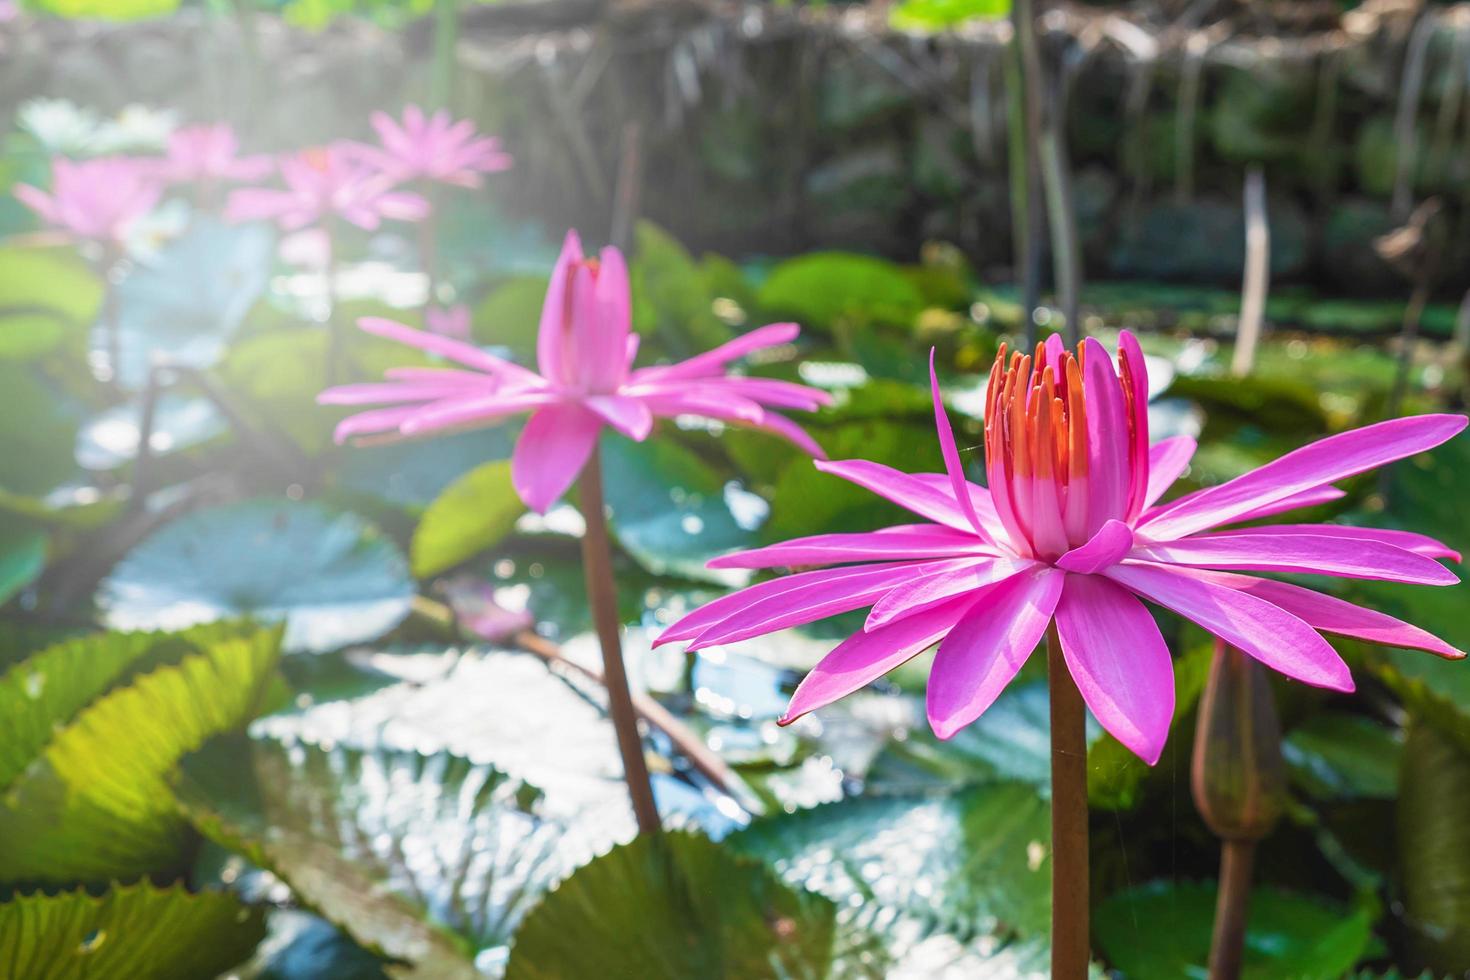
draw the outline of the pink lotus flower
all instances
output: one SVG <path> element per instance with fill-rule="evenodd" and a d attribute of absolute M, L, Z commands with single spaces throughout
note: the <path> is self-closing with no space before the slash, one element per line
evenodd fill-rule
<path fill-rule="evenodd" d="M 585 258 L 575 232 L 569 233 L 547 291 L 538 333 L 539 374 L 461 342 L 374 317 L 359 320 L 361 329 L 451 359 L 463 367 L 390 369 L 387 382 L 336 387 L 321 393 L 318 402 L 333 405 L 392 404 L 349 417 L 336 428 L 337 441 L 374 432 L 407 436 L 491 424 L 524 412 L 532 413 L 512 455 L 512 482 L 526 505 L 543 514 L 571 485 L 594 449 L 601 429 L 606 425 L 639 442 L 649 436 L 655 416 L 695 415 L 754 426 L 780 434 L 816 457 L 822 451 L 799 427 L 770 408 L 812 411 L 831 400 L 825 393 L 788 382 L 726 374 L 727 364 L 755 350 L 792 341 L 799 331 L 793 323 L 766 326 L 679 364 L 632 369 L 639 338 L 631 332 L 629 280 L 623 257 L 616 248 L 604 248 L 598 258 Z"/>
<path fill-rule="evenodd" d="M 267 155 L 238 156 L 238 141 L 232 128 L 227 123 L 186 127 L 175 130 L 169 137 L 166 156 L 159 166 L 159 174 L 165 181 L 181 183 L 192 182 L 256 181 L 266 178 L 275 168 L 275 161 Z"/>
<path fill-rule="evenodd" d="M 13 190 L 16 198 L 33 211 L 48 225 L 75 239 L 119 247 L 133 224 L 156 206 L 161 195 L 161 187 L 145 162 L 133 158 L 106 157 L 76 162 L 58 157 L 52 161 L 52 186 L 49 194 L 27 184 L 16 184 Z"/>
<path fill-rule="evenodd" d="M 376 229 L 383 219 L 420 221 L 428 214 L 429 204 L 421 195 L 394 190 L 394 181 L 358 159 L 341 144 L 307 150 L 280 160 L 279 167 L 286 189 L 244 188 L 231 192 L 226 209 L 227 221 L 271 220 L 287 231 L 294 231 L 336 217 L 366 230 Z"/>
<path fill-rule="evenodd" d="M 423 179 L 470 188 L 482 186 L 481 174 L 506 170 L 512 165 L 511 157 L 501 149 L 497 138 L 478 136 L 471 120 L 454 121 L 447 111 L 441 110 L 427 117 L 417 105 L 408 105 L 401 124 L 385 113 L 375 111 L 370 120 L 382 144 L 382 149 L 364 144 L 353 144 L 353 150 L 363 160 L 400 182 Z"/>
<path fill-rule="evenodd" d="M 831 566 L 757 584 L 695 610 L 662 634 L 658 643 L 689 639 L 691 650 L 744 639 L 870 606 L 864 629 L 841 643 L 808 674 L 794 694 L 783 724 L 859 689 L 938 642 L 927 691 L 927 716 L 938 737 L 949 738 L 988 709 L 1054 622 L 1069 671 L 1099 723 L 1150 765 L 1157 760 L 1167 737 L 1175 699 L 1171 655 L 1141 598 L 1173 611 L 1276 670 L 1309 684 L 1346 692 L 1354 688 L 1348 667 L 1318 630 L 1460 658 L 1465 654 L 1414 626 L 1316 591 L 1242 572 L 1287 572 L 1439 585 L 1458 580 L 1434 559 L 1460 557 L 1440 542 L 1408 532 L 1326 525 L 1287 525 L 1229 530 L 1219 528 L 1342 496 L 1331 483 L 1441 444 L 1467 426 L 1464 416 L 1435 415 L 1398 419 L 1326 438 L 1243 475 L 1160 506 L 1155 503 L 1187 466 L 1196 444 L 1186 436 L 1148 446 L 1145 366 L 1135 339 L 1122 334 L 1118 372 L 1101 344 L 1088 339 L 1073 357 L 1055 338 L 1031 356 L 998 355 L 989 384 L 985 430 L 987 489 L 967 482 L 937 385 L 932 379 L 936 423 L 947 474 L 909 475 L 862 459 L 816 465 L 911 510 L 926 521 L 868 533 L 820 535 L 715 559 L 715 568 Z"/>

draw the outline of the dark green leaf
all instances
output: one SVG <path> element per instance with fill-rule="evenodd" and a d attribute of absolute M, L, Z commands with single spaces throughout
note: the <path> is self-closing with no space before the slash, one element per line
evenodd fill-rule
<path fill-rule="evenodd" d="M 1294 780 L 1315 796 L 1331 799 L 1373 798 L 1393 799 L 1397 792 L 1399 769 L 1404 747 L 1398 732 L 1363 716 L 1329 712 L 1319 714 L 1293 729 L 1283 742 L 1283 752 Z"/>
<path fill-rule="evenodd" d="M 947 796 L 860 797 L 762 820 L 728 839 L 733 848 L 771 863 L 791 883 L 815 889 L 840 905 L 871 901 L 901 914 L 934 920 L 960 935 L 977 933 L 1044 936 L 1050 924 L 1049 809 L 1034 787 L 1012 781 L 973 786 Z"/>
<path fill-rule="evenodd" d="M 1402 781 L 1397 812 L 1398 850 L 1406 915 L 1416 950 L 1439 974 L 1461 974 L 1470 964 L 1470 934 L 1464 927 L 1470 919 L 1470 821 L 1470 754 L 1426 723 L 1411 724 L 1404 749 Z"/>
<path fill-rule="evenodd" d="M 183 762 L 177 789 L 183 809 L 206 835 L 286 879 L 304 903 L 338 925 L 363 945 L 412 964 L 416 977 L 473 978 L 475 953 L 506 944 L 517 924 L 542 892 L 567 870 L 576 850 L 562 848 L 565 828 L 537 813 L 539 791 L 494 769 L 448 753 L 426 756 L 413 752 L 363 751 L 232 735 L 214 740 Z"/>
<path fill-rule="evenodd" d="M 715 346 L 730 338 L 730 330 L 713 312 L 712 301 L 699 268 L 677 240 L 651 223 L 642 221 L 635 230 L 636 247 L 629 271 L 633 300 L 633 327 L 640 335 L 656 334 L 666 348 L 681 356 L 688 356 Z"/>
<path fill-rule="evenodd" d="M 825 898 L 786 886 L 769 869 L 699 835 L 676 833 L 641 837 L 589 863 L 560 885 L 531 913 L 516 934 L 506 980 L 547 980 L 600 976 L 662 980 L 809 977 L 826 977 L 833 951 L 835 906 Z"/>
<path fill-rule="evenodd" d="M 473 317 L 473 331 L 475 340 L 481 344 L 507 347 L 523 358 L 535 358 L 540 315 L 550 278 L 543 276 L 523 276 L 510 279 L 497 287 L 475 309 Z"/>
<path fill-rule="evenodd" d="M 219 975 L 246 958 L 264 935 L 263 915 L 227 893 L 190 893 L 179 887 L 159 889 L 144 881 L 135 885 L 115 886 L 98 897 L 79 890 L 57 894 L 20 895 L 0 905 L 0 943 L 7 977 L 28 980 L 81 980 L 110 977 L 204 978 Z"/>
<path fill-rule="evenodd" d="M 248 615 L 268 621 L 286 621 L 286 649 L 319 652 L 378 637 L 406 616 L 415 587 L 398 546 L 358 517 L 310 503 L 260 499 L 193 512 L 159 531 L 132 550 L 103 583 L 97 599 L 116 628 L 179 628 L 200 622 Z"/>
<path fill-rule="evenodd" d="M 1216 900 L 1215 884 L 1159 881 L 1140 886 L 1112 896 L 1094 911 L 1093 932 L 1095 940 L 1125 980 L 1205 975 Z M 1246 980 L 1336 980 L 1348 972 L 1367 950 L 1372 934 L 1372 915 L 1364 908 L 1345 910 L 1317 898 L 1258 886 L 1252 893 L 1242 976 Z"/>
<path fill-rule="evenodd" d="M 925 305 L 918 290 L 899 267 L 880 259 L 851 253 L 822 252 L 805 255 L 783 262 L 774 269 L 758 291 L 761 308 L 774 315 L 788 317 L 813 330 L 831 332 L 843 323 L 871 324 L 876 323 L 908 327 Z"/>
<path fill-rule="evenodd" d="M 0 604 L 4 603 L 36 579 L 44 568 L 47 560 L 48 538 L 44 531 L 36 528 L 16 525 L 6 521 L 0 521 Z"/>

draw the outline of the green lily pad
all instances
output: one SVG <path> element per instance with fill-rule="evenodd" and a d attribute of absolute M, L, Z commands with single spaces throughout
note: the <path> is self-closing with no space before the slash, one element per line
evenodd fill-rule
<path fill-rule="evenodd" d="M 734 849 L 771 863 L 788 882 L 816 890 L 841 905 L 869 902 L 899 914 L 934 921 L 952 933 L 1031 937 L 1046 935 L 1050 922 L 1049 807 L 1033 787 L 1016 781 L 972 786 L 946 796 L 859 797 L 761 820 L 728 839 Z"/>
<path fill-rule="evenodd" d="M 181 628 L 200 622 L 244 616 L 286 623 L 286 649 L 293 651 L 320 652 L 375 638 L 393 627 L 408 614 L 414 587 L 405 559 L 394 543 L 355 515 L 335 512 L 314 503 L 259 499 L 193 512 L 158 531 L 131 551 L 102 584 L 97 597 L 109 624 L 120 629 Z"/>
<path fill-rule="evenodd" d="M 512 485 L 510 461 L 495 461 L 480 465 L 455 481 L 428 507 L 414 532 L 410 551 L 413 574 L 420 578 L 431 577 L 465 561 L 495 544 L 512 531 L 517 520 L 526 510 Z"/>
<path fill-rule="evenodd" d="M 10 522 L 0 522 L 0 605 L 6 602 L 31 583 L 43 572 L 47 560 L 48 538 L 44 531 L 34 527 L 14 525 Z"/>
<path fill-rule="evenodd" d="M 747 576 L 705 569 L 706 561 L 727 551 L 754 546 L 756 521 L 753 517 L 738 518 L 731 505 L 725 481 L 699 457 L 670 439 L 651 439 L 640 444 L 612 435 L 602 440 L 606 498 L 612 529 L 620 545 L 651 573 L 737 585 Z"/>
<path fill-rule="evenodd" d="M 567 977 L 637 977 L 641 980 L 683 980 L 689 978 L 823 977 L 827 974 L 833 951 L 836 909 L 829 899 L 787 886 L 767 868 L 701 836 L 679 832 L 638 838 L 581 868 L 551 894 L 529 915 L 517 933 L 506 972 L 506 980 L 560 980 Z"/>
<path fill-rule="evenodd" d="M 222 435 L 228 430 L 228 424 L 213 402 L 205 398 L 174 392 L 164 392 L 156 398 L 151 428 L 150 449 L 155 458 L 165 456 L 201 445 Z M 107 409 L 88 420 L 78 431 L 75 452 L 77 463 L 85 469 L 99 471 L 116 469 L 134 460 L 139 450 L 144 407 L 140 398 Z"/>
<path fill-rule="evenodd" d="M 1150 980 L 1157 977 L 1204 977 L 1206 972 L 1216 900 L 1214 883 L 1157 881 L 1114 894 L 1093 911 L 1093 937 L 1124 980 Z M 1366 952 L 1372 937 L 1373 917 L 1366 908 L 1344 909 L 1319 898 L 1259 886 L 1252 892 L 1244 955 L 1243 980 L 1336 980 L 1346 974 Z"/>
<path fill-rule="evenodd" d="M 473 332 L 476 343 L 506 347 L 523 358 L 534 359 L 536 348 L 540 314 L 549 282 L 549 276 L 521 276 L 512 278 L 500 284 L 475 308 L 473 316 Z"/>
<path fill-rule="evenodd" d="M 474 979 L 476 953 L 503 946 L 537 898 L 568 870 L 568 852 L 559 848 L 565 828 L 537 814 L 538 790 L 495 769 L 446 753 L 427 755 L 404 751 L 365 751 L 240 735 L 217 738 L 183 761 L 176 787 L 182 808 L 207 836 L 283 878 L 304 902 L 368 948 L 410 964 L 412 976 Z"/>
<path fill-rule="evenodd" d="M 0 881 L 101 881 L 177 868 L 188 840 L 187 828 L 176 811 L 166 778 L 179 759 L 212 735 L 235 728 L 256 714 L 272 689 L 279 649 L 279 632 L 261 631 L 247 635 L 225 636 L 147 672 L 76 709 L 92 688 L 104 687 L 80 669 L 76 655 L 88 647 L 47 651 L 11 669 L 5 678 L 4 696 L 14 703 L 30 696 L 38 705 L 25 712 L 32 747 L 44 735 L 43 747 L 18 775 L 12 777 L 0 802 Z M 113 675 L 132 666 L 127 657 L 134 641 L 124 641 L 121 654 L 105 643 L 101 647 Z M 38 728 L 47 715 L 55 720 L 49 732 Z M 7 752 L 7 768 L 14 774 L 16 765 Z"/>
<path fill-rule="evenodd" d="M 677 356 L 686 358 L 730 339 L 730 330 L 713 312 L 713 302 L 700 268 L 677 240 L 650 222 L 640 221 L 635 230 L 635 248 L 629 271 L 633 302 L 633 327 L 639 334 L 656 336 L 662 346 Z"/>
<path fill-rule="evenodd" d="M 758 296 L 762 309 L 773 315 L 789 317 L 813 330 L 831 333 L 844 323 L 870 324 L 877 323 L 908 327 L 924 308 L 923 296 L 900 267 L 878 258 L 846 252 L 817 252 L 788 260 L 776 266 L 760 287 Z"/>
<path fill-rule="evenodd" d="M 1365 716 L 1328 712 L 1316 715 L 1292 730 L 1283 741 L 1283 753 L 1294 781 L 1315 796 L 1327 799 L 1392 799 L 1397 795 L 1399 771 L 1404 750 L 1401 733 Z"/>
<path fill-rule="evenodd" d="M 0 905 L 0 949 L 4 949 L 7 976 L 29 980 L 82 980 L 100 977 L 210 977 L 222 974 L 249 956 L 265 932 L 261 910 L 244 906 L 237 897 L 226 893 L 190 893 L 178 886 L 160 889 L 146 882 L 113 887 L 98 896 L 80 890 L 55 894 L 21 894 Z"/>

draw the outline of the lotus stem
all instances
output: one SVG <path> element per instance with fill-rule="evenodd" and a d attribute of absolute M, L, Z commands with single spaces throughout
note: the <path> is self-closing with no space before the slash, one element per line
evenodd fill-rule
<path fill-rule="evenodd" d="M 658 833 L 660 821 L 653 794 L 620 643 L 620 625 L 608 527 L 606 522 L 601 468 L 598 450 L 594 450 L 582 471 L 579 482 L 580 503 L 586 526 L 582 539 L 583 560 L 586 586 L 604 662 L 604 678 L 611 715 L 624 768 L 625 778 L 640 833 Z"/>
<path fill-rule="evenodd" d="M 1222 841 L 1219 886 L 1211 946 L 1208 977 L 1212 980 L 1235 980 L 1241 976 L 1256 841 L 1244 839 Z"/>
<path fill-rule="evenodd" d="M 453 98 L 458 21 L 458 0 L 435 0 L 433 10 L 432 56 L 429 100 L 433 109 L 447 108 L 452 104 Z"/>
<path fill-rule="evenodd" d="M 342 380 L 343 337 L 338 318 L 337 273 L 337 254 L 335 237 L 330 226 L 323 229 L 326 238 L 326 254 L 323 269 L 323 285 L 327 305 L 326 320 L 328 331 L 328 344 L 326 369 L 328 386 L 335 385 Z"/>
<path fill-rule="evenodd" d="M 118 287 L 122 272 L 117 261 L 111 260 L 106 262 L 104 275 L 105 281 L 103 301 L 103 321 L 104 341 L 107 359 L 106 369 L 110 375 L 109 380 L 114 384 L 119 383 L 121 370 L 120 304 L 118 294 Z"/>
<path fill-rule="evenodd" d="M 1040 270 L 1045 217 L 1040 160 L 1042 67 L 1037 42 L 1032 0 L 1015 0 L 1011 7 L 1012 41 L 1012 68 L 1006 75 L 1011 90 L 1009 131 L 1013 224 L 1018 228 L 1016 261 L 1021 288 L 1025 335 L 1028 349 L 1035 346 L 1037 329 L 1036 314 L 1040 304 Z"/>
<path fill-rule="evenodd" d="M 1054 624 L 1047 633 L 1051 739 L 1052 813 L 1052 980 L 1086 980 L 1090 957 L 1090 904 L 1088 803 L 1086 769 L 1085 706 L 1065 662 Z"/>
<path fill-rule="evenodd" d="M 418 225 L 419 251 L 422 270 L 425 277 L 426 289 L 424 309 L 426 313 L 438 303 L 437 290 L 437 225 L 438 201 L 431 188 L 429 192 L 430 206 L 429 212 Z"/>

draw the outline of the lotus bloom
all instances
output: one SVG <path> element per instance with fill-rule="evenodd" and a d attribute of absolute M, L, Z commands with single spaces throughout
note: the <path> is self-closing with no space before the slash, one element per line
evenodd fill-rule
<path fill-rule="evenodd" d="M 824 392 L 787 382 L 726 374 L 729 363 L 753 351 L 792 341 L 799 332 L 795 324 L 770 324 L 688 360 L 676 364 L 632 369 L 639 342 L 631 327 L 629 281 L 623 257 L 616 248 L 604 248 L 597 258 L 585 258 L 575 232 L 569 233 L 550 281 L 538 329 L 538 374 L 460 341 L 373 317 L 359 320 L 361 329 L 453 360 L 458 368 L 405 368 L 389 370 L 387 382 L 331 388 L 318 397 L 322 405 L 390 404 L 346 418 L 336 429 L 337 441 L 376 432 L 409 436 L 488 425 L 525 412 L 531 413 L 513 454 L 511 478 L 526 505 L 543 514 L 570 487 L 592 452 L 605 425 L 639 442 L 648 437 L 656 416 L 694 415 L 750 425 L 777 433 L 818 457 L 821 449 L 795 424 L 770 409 L 814 410 L 831 400 Z"/>
<path fill-rule="evenodd" d="M 896 503 L 924 520 L 869 533 L 820 535 L 715 559 L 711 567 L 757 569 L 794 566 L 831 566 L 757 584 L 695 610 L 662 634 L 658 643 L 689 639 L 691 650 L 743 639 L 870 606 L 863 630 L 847 639 L 817 664 L 796 690 L 782 724 L 853 692 L 938 642 L 927 690 L 927 715 L 936 735 L 946 739 L 984 713 L 1054 623 L 1069 672 L 1100 725 L 1152 765 L 1166 740 L 1175 700 L 1171 656 L 1142 599 L 1173 611 L 1281 673 L 1314 686 L 1352 691 L 1350 671 L 1319 630 L 1458 658 L 1464 654 L 1410 624 L 1304 587 L 1245 573 L 1285 572 L 1440 585 L 1458 581 L 1436 558 L 1459 558 L 1449 547 L 1417 534 L 1331 525 L 1283 525 L 1227 530 L 1221 528 L 1342 496 L 1331 483 L 1431 448 L 1461 432 L 1467 419 L 1449 414 L 1398 419 L 1326 438 L 1234 479 L 1158 506 L 1157 501 L 1188 465 L 1196 443 L 1186 436 L 1148 445 L 1145 365 L 1135 339 L 1123 333 L 1117 370 L 1102 345 L 1088 339 L 1073 356 L 1055 338 L 1031 356 L 1001 352 L 991 372 L 985 420 L 986 489 L 967 482 L 930 363 L 934 410 L 946 474 L 909 475 L 862 459 L 816 465 Z"/>
<path fill-rule="evenodd" d="M 231 126 L 225 124 L 192 126 L 177 129 L 169 136 L 166 155 L 158 168 L 163 180 L 176 183 L 237 181 L 248 182 L 264 179 L 275 169 L 275 161 L 267 155 L 238 156 L 238 140 Z"/>
<path fill-rule="evenodd" d="M 285 231 L 295 231 L 335 217 L 366 230 L 376 229 L 383 219 L 418 221 L 428 215 L 428 203 L 421 195 L 395 190 L 393 180 L 356 158 L 343 144 L 311 149 L 279 160 L 279 168 L 286 189 L 244 188 L 231 192 L 225 212 L 229 221 L 273 220 Z"/>
<path fill-rule="evenodd" d="M 353 150 L 363 160 L 400 182 L 422 179 L 470 188 L 481 187 L 483 173 L 503 171 L 511 166 L 511 157 L 502 150 L 498 139 L 478 135 L 471 120 L 456 121 L 443 109 L 428 117 L 416 104 L 406 107 L 401 124 L 382 111 L 372 114 L 371 122 L 379 137 L 383 148 L 353 143 Z"/>
<path fill-rule="evenodd" d="M 51 189 L 49 194 L 27 184 L 17 184 L 14 188 L 15 197 L 33 211 L 48 225 L 76 240 L 93 242 L 112 248 L 119 248 L 135 222 L 147 215 L 158 203 L 162 190 L 147 164 L 137 159 L 121 157 L 104 157 L 83 161 L 73 161 L 63 158 L 53 159 Z"/>

